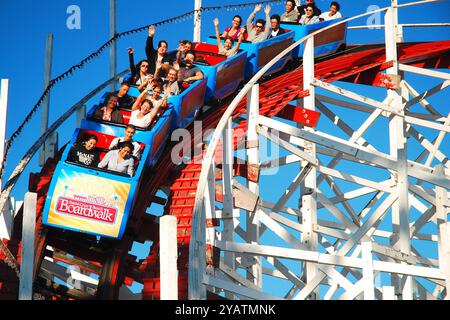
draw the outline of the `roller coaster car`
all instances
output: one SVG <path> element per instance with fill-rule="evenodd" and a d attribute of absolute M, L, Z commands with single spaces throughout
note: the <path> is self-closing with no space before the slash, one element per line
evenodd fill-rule
<path fill-rule="evenodd" d="M 94 134 L 98 137 L 97 149 L 100 153 L 100 160 L 105 155 L 111 142 L 116 136 L 84 129 L 76 129 L 69 144 L 66 148 L 55 170 L 51 184 L 48 192 L 44 209 L 43 223 L 50 226 L 100 236 L 120 239 L 123 235 L 127 221 L 135 202 L 141 178 L 145 165 L 137 160 L 135 164 L 135 174 L 131 176 L 104 169 L 68 162 L 67 158 L 71 147 L 83 140 L 87 135 Z M 149 146 L 141 142 L 141 159 L 147 159 L 153 151 Z"/>
<path fill-rule="evenodd" d="M 203 43 L 194 43 L 193 48 L 196 54 L 196 59 L 195 64 L 204 74 L 207 79 L 207 88 L 205 97 L 205 101 L 217 100 L 221 100 L 227 97 L 236 91 L 241 83 L 244 81 L 244 74 L 247 57 L 247 51 L 240 50 L 236 55 L 228 58 L 225 56 L 218 53 L 218 46 L 213 44 Z"/>
<path fill-rule="evenodd" d="M 315 46 L 314 55 L 317 57 L 337 52 L 346 48 L 346 36 L 347 24 L 343 23 L 318 34 L 314 37 L 314 48 Z M 308 25 L 304 25 L 294 22 L 283 22 L 279 25 L 283 28 L 292 30 L 294 33 L 294 40 L 295 42 L 315 31 L 336 23 L 343 20 L 345 18 L 341 18 L 332 20 L 319 22 Z M 294 49 L 292 53 L 294 58 L 302 58 L 303 54 L 303 43 Z"/>
<path fill-rule="evenodd" d="M 294 32 L 287 29 L 287 32 L 281 35 L 256 43 L 252 43 L 247 41 L 243 41 L 240 46 L 240 49 L 247 52 L 247 60 L 245 68 L 245 79 L 249 79 L 277 55 L 292 44 L 294 40 Z M 283 69 L 288 61 L 292 59 L 292 54 L 288 53 L 285 57 L 281 59 L 270 68 L 265 74 L 266 76 L 279 71 Z M 213 44 L 218 42 L 217 41 L 216 37 L 211 36 L 207 39 L 207 43 Z"/>

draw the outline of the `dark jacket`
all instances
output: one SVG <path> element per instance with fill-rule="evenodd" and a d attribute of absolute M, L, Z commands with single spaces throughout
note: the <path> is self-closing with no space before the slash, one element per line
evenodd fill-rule
<path fill-rule="evenodd" d="M 154 74 L 156 69 L 157 54 L 157 50 L 154 48 L 153 41 L 153 37 L 148 36 L 146 42 L 146 53 L 147 59 L 149 63 L 149 68 L 148 72 L 151 74 Z M 163 57 L 162 62 L 165 63 L 172 63 L 173 57 L 172 57 L 167 54 Z"/>
<path fill-rule="evenodd" d="M 111 114 L 111 122 L 117 123 L 121 124 L 125 122 L 124 121 L 122 114 L 117 110 L 114 110 Z M 93 117 L 93 118 L 101 120 L 103 120 L 103 112 L 101 109 L 105 106 L 100 105 L 95 111 Z"/>
<path fill-rule="evenodd" d="M 276 36 L 284 34 L 286 31 L 284 28 L 279 27 L 279 28 L 278 32 Z M 272 30 L 270 34 L 269 33 L 269 38 L 273 38 L 275 36 L 272 36 Z"/>
<path fill-rule="evenodd" d="M 88 150 L 81 144 L 77 144 L 70 149 L 67 159 L 68 161 L 85 165 L 93 167 L 97 166 L 99 162 L 99 157 L 98 153 L 95 149 L 93 150 Z"/>
<path fill-rule="evenodd" d="M 297 9 L 299 13 L 298 19 L 300 20 L 301 16 L 305 14 L 305 10 L 307 6 L 308 5 L 300 5 L 302 6 L 298 6 Z M 312 4 L 314 8 L 314 14 L 315 16 L 319 16 L 322 12 L 316 5 L 317 4 Z"/>

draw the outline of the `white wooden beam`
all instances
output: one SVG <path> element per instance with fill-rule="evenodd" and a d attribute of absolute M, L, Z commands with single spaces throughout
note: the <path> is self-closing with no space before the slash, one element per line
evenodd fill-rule
<path fill-rule="evenodd" d="M 247 96 L 247 120 L 248 118 L 247 127 L 247 142 L 254 146 L 247 149 L 247 159 L 250 164 L 259 164 L 259 140 L 257 131 L 257 127 L 259 120 L 259 84 L 252 85 L 252 87 Z M 248 237 L 246 238 L 253 244 L 258 244 L 260 236 L 260 223 L 259 210 L 255 210 L 255 212 L 248 212 L 246 224 Z M 247 274 L 247 279 L 252 280 L 254 284 L 261 288 L 262 286 L 262 264 L 259 257 L 254 256 L 254 262 Z M 255 194 L 259 196 L 259 186 L 257 182 L 248 181 L 248 189 Z"/>
<path fill-rule="evenodd" d="M 177 242 L 177 218 L 174 216 L 167 215 L 159 218 L 160 249 L 160 292 L 161 300 L 178 300 L 178 278 L 177 261 L 178 257 Z"/>
<path fill-rule="evenodd" d="M 22 248 L 19 283 L 19 300 L 32 300 L 33 294 L 33 283 L 34 261 L 35 225 L 36 215 L 37 193 L 26 192 L 24 199 L 23 224 L 22 229 Z"/>

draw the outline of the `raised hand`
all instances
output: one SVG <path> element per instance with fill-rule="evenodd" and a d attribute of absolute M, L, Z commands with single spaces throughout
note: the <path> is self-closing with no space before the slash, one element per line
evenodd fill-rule
<path fill-rule="evenodd" d="M 154 25 L 151 25 L 149 28 L 149 37 L 153 37 L 155 33 L 155 29 Z"/>
<path fill-rule="evenodd" d="M 264 10 L 265 14 L 268 15 L 269 15 L 269 14 L 271 10 L 271 8 L 269 4 L 267 4 Z"/>
<path fill-rule="evenodd" d="M 129 47 L 128 50 L 128 54 L 130 54 L 130 55 L 134 53 L 134 52 L 133 48 Z"/>
<path fill-rule="evenodd" d="M 173 61 L 173 68 L 177 71 L 181 70 L 180 69 L 180 66 L 178 62 L 179 61 L 175 61 L 174 63 Z"/>
<path fill-rule="evenodd" d="M 218 27 L 219 23 L 219 22 L 218 18 L 216 18 L 213 20 L 215 27 Z"/>
<path fill-rule="evenodd" d="M 256 13 L 260 11 L 262 7 L 262 4 L 259 4 L 255 6 L 254 13 Z"/>
<path fill-rule="evenodd" d="M 246 31 L 246 27 L 241 27 L 240 30 L 240 35 L 243 36 L 244 36 L 244 35 Z"/>

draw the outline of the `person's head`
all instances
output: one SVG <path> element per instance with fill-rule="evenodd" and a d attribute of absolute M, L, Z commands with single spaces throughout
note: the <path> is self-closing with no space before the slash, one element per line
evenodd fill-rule
<path fill-rule="evenodd" d="M 309 18 L 313 16 L 314 16 L 314 6 L 312 4 L 308 4 L 306 7 L 306 14 L 308 18 L 309 16 Z"/>
<path fill-rule="evenodd" d="M 332 3 L 331 1 L 330 7 L 330 11 L 332 15 L 335 15 L 340 9 L 340 4 L 338 2 L 334 1 Z"/>
<path fill-rule="evenodd" d="M 128 141 L 124 141 L 120 144 L 118 153 L 122 158 L 126 158 L 128 156 L 134 151 L 134 147 L 132 143 Z"/>
<path fill-rule="evenodd" d="M 232 22 L 232 26 L 236 28 L 239 28 L 240 27 L 242 23 L 242 19 L 240 15 L 235 15 L 233 18 Z"/>
<path fill-rule="evenodd" d="M 183 46 L 183 53 L 185 53 L 191 50 L 192 48 L 192 42 L 189 40 L 184 40 L 180 42 Z"/>
<path fill-rule="evenodd" d="M 147 74 L 148 72 L 149 66 L 149 62 L 146 60 L 141 60 L 137 65 L 137 67 L 140 73 L 143 74 Z"/>
<path fill-rule="evenodd" d="M 258 19 L 256 22 L 255 29 L 257 34 L 263 31 L 266 21 L 262 19 Z"/>
<path fill-rule="evenodd" d="M 288 13 L 292 11 L 295 7 L 295 2 L 292 0 L 287 0 L 285 6 L 286 12 Z"/>
<path fill-rule="evenodd" d="M 162 56 L 166 54 L 168 49 L 168 43 L 164 40 L 162 40 L 158 42 L 158 48 L 157 50 L 159 55 L 163 55 Z"/>
<path fill-rule="evenodd" d="M 178 73 L 175 69 L 171 67 L 168 72 L 167 77 L 168 81 L 171 83 L 177 80 Z"/>
<path fill-rule="evenodd" d="M 107 103 L 106 107 L 110 109 L 114 109 L 118 106 L 119 102 L 118 96 L 114 94 L 110 94 L 107 99 Z"/>
<path fill-rule="evenodd" d="M 162 91 L 162 87 L 159 85 L 158 85 L 153 88 L 153 92 L 152 94 L 153 98 L 156 98 L 160 96 L 158 95 L 160 95 Z"/>
<path fill-rule="evenodd" d="M 84 147 L 89 151 L 94 149 L 98 141 L 98 137 L 95 135 L 89 135 L 84 142 Z"/>
<path fill-rule="evenodd" d="M 224 44 L 224 48 L 228 50 L 231 49 L 234 43 L 234 41 L 231 37 L 227 37 L 226 39 L 225 37 Z"/>
<path fill-rule="evenodd" d="M 123 97 L 123 96 L 127 95 L 128 91 L 129 91 L 130 87 L 129 83 L 125 82 L 124 81 L 121 85 L 117 94 L 119 97 Z"/>
<path fill-rule="evenodd" d="M 145 99 L 141 105 L 140 112 L 144 115 L 148 114 L 151 110 L 153 106 L 153 104 L 151 100 L 147 99 Z"/>
<path fill-rule="evenodd" d="M 313 4 L 316 2 L 313 0 L 306 0 L 306 4 Z"/>
<path fill-rule="evenodd" d="M 277 14 L 275 14 L 270 17 L 271 25 L 272 29 L 276 31 L 277 30 L 278 30 L 280 22 L 280 16 Z"/>
<path fill-rule="evenodd" d="M 134 135 L 136 131 L 136 129 L 134 125 L 130 124 L 128 124 L 125 129 L 125 141 L 127 141 L 131 140 Z"/>
<path fill-rule="evenodd" d="M 194 51 L 190 51 L 188 52 L 187 52 L 184 59 L 184 64 L 185 62 L 186 66 L 191 66 L 194 62 L 196 58 L 196 55 Z"/>

